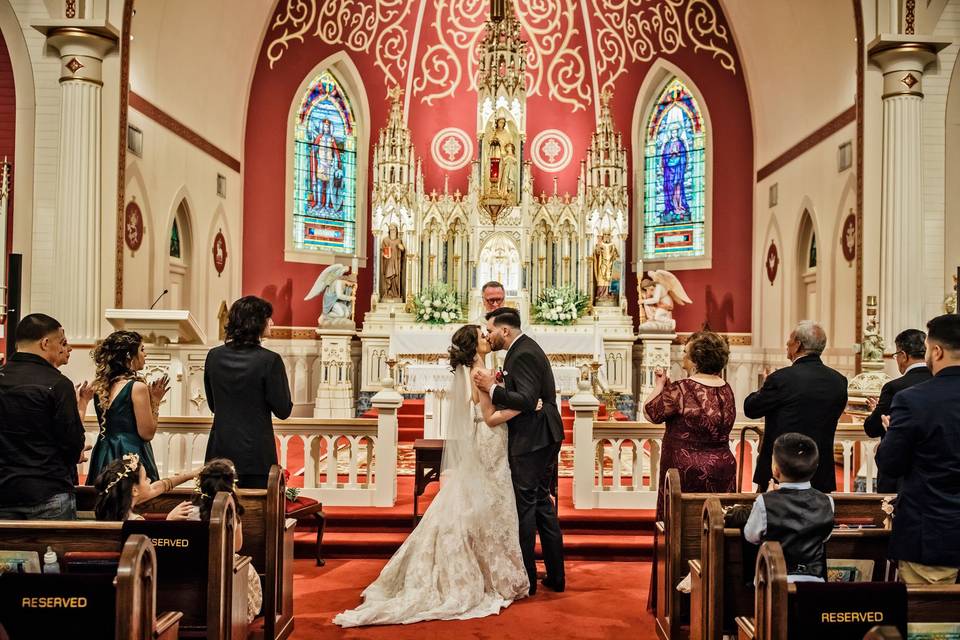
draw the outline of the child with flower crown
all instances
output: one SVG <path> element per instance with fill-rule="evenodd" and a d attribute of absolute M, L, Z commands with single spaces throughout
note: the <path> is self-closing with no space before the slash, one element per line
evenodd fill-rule
<path fill-rule="evenodd" d="M 96 479 L 95 484 L 97 495 L 95 510 L 97 520 L 116 521 L 143 518 L 133 511 L 134 507 L 168 491 L 185 482 L 196 477 L 199 471 L 194 471 L 153 482 L 149 480 L 146 469 L 137 453 L 128 453 L 108 464 Z M 167 520 L 188 520 L 191 507 L 190 503 L 185 501 L 176 506 L 167 516 Z"/>
<path fill-rule="evenodd" d="M 235 527 L 235 551 L 239 552 L 243 543 L 241 522 L 239 518 L 245 511 L 236 493 L 238 477 L 234 464 L 229 459 L 217 458 L 208 462 L 196 476 L 193 503 L 189 508 L 186 519 L 208 522 L 213 501 L 218 492 L 228 492 L 233 497 L 238 518 Z M 247 619 L 249 624 L 257 617 L 262 605 L 262 587 L 259 576 L 251 562 L 248 566 Z"/>

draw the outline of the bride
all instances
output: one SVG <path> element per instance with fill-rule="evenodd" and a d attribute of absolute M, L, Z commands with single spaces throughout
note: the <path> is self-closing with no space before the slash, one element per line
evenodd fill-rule
<path fill-rule="evenodd" d="M 483 356 L 491 350 L 478 325 L 465 325 L 454 334 L 449 352 L 455 376 L 451 392 L 451 414 L 442 460 L 441 487 L 421 521 L 370 586 L 362 592 L 363 603 L 355 609 L 338 614 L 332 622 L 344 627 L 381 624 L 405 624 L 428 620 L 476 618 L 496 614 L 515 600 L 526 596 L 530 588 L 519 545 L 517 512 L 507 455 L 507 421 L 519 412 L 511 410 L 496 410 L 487 394 L 479 393 L 472 381 L 471 371 L 483 367 Z"/>

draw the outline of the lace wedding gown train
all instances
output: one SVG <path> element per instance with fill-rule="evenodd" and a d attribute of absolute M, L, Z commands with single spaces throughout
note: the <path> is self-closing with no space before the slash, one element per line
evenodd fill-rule
<path fill-rule="evenodd" d="M 451 432 L 447 437 L 441 487 L 419 524 L 387 564 L 377 579 L 362 592 L 363 603 L 355 609 L 338 614 L 332 622 L 344 627 L 384 624 L 405 624 L 428 620 L 466 619 L 492 615 L 528 594 L 529 585 L 519 545 L 517 511 L 507 456 L 506 424 L 489 428 L 469 402 L 469 373 L 459 366 L 453 385 L 461 391 L 453 393 L 453 402 L 462 402 L 462 409 L 451 416 Z M 447 449 L 455 450 L 455 468 L 447 468 Z"/>

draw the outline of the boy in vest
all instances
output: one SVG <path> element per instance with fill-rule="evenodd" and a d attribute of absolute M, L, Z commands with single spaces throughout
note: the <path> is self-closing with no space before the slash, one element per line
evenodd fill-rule
<path fill-rule="evenodd" d="M 826 555 L 825 544 L 831 534 L 834 524 L 834 504 L 831 497 L 811 487 L 810 480 L 818 470 L 819 458 L 816 442 L 801 433 L 786 433 L 777 438 L 773 446 L 772 474 L 779 487 L 757 496 L 743 532 L 745 539 L 755 545 L 765 541 L 776 541 L 781 544 L 786 562 L 789 582 L 813 581 L 824 582 L 826 575 Z"/>

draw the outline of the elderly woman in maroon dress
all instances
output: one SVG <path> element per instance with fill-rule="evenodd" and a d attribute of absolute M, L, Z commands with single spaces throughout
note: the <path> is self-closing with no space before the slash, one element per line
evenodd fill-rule
<path fill-rule="evenodd" d="M 686 345 L 683 366 L 689 377 L 673 382 L 664 371 L 656 371 L 654 387 L 643 406 L 644 415 L 655 424 L 666 423 L 661 452 L 657 514 L 657 520 L 663 520 L 663 496 L 666 470 L 676 468 L 679 472 L 681 489 L 685 492 L 735 492 L 736 461 L 729 447 L 729 435 L 735 422 L 736 412 L 734 393 L 721 375 L 729 357 L 729 348 L 724 338 L 714 332 L 702 331 L 691 336 Z"/>

